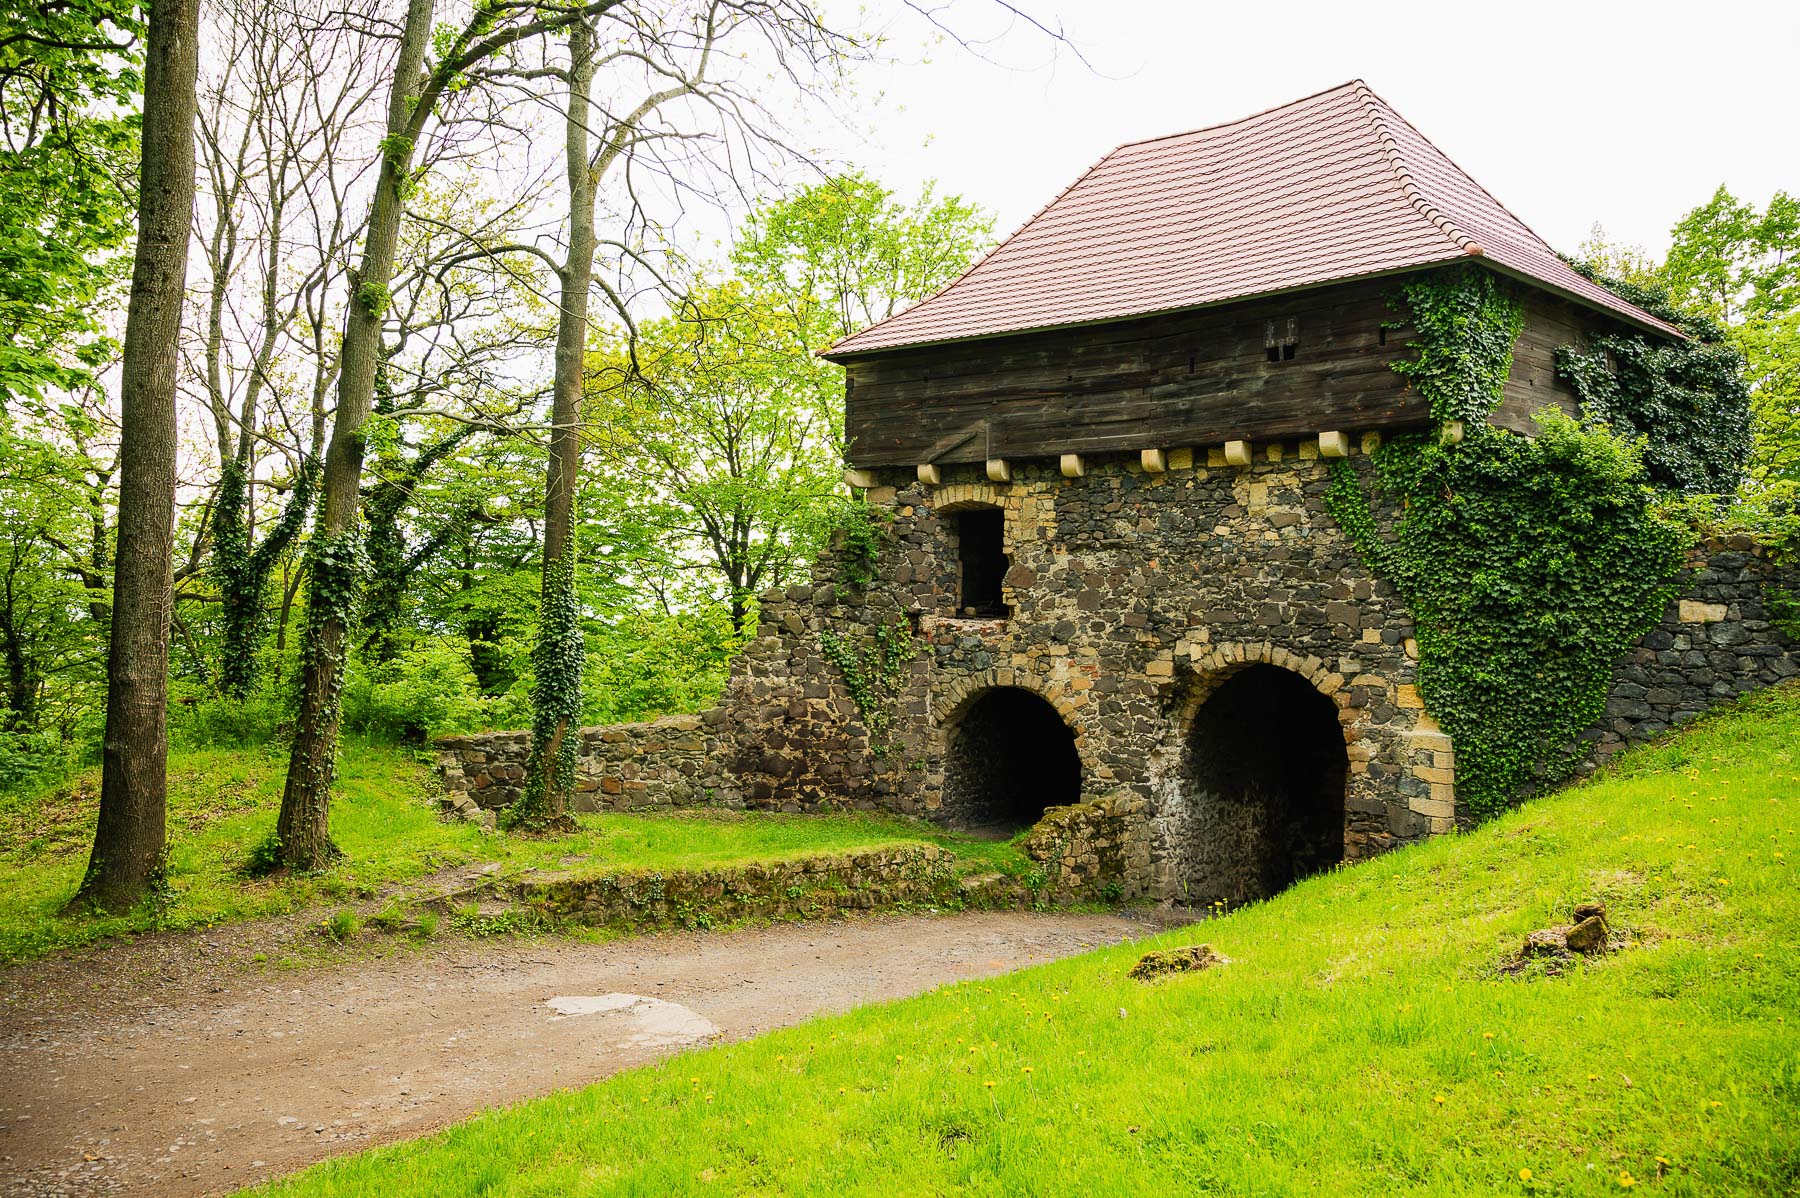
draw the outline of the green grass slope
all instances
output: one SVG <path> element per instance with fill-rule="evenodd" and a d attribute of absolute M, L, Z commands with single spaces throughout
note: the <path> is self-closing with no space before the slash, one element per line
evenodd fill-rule
<path fill-rule="evenodd" d="M 119 916 L 60 915 L 86 867 L 97 812 L 98 771 L 43 793 L 13 796 L 0 801 L 0 966 L 121 934 L 202 927 L 375 895 L 380 889 L 456 865 L 498 861 L 507 872 L 577 863 L 583 871 L 699 869 L 924 841 L 949 848 L 970 867 L 1019 872 L 1030 864 L 1012 847 L 949 835 L 922 822 L 866 813 L 808 816 L 720 811 L 582 815 L 578 832 L 546 839 L 486 834 L 467 822 L 442 820 L 427 797 L 425 768 L 415 755 L 394 747 L 351 743 L 341 755 L 330 824 L 344 859 L 319 875 L 254 878 L 244 872 L 253 848 L 273 832 L 287 755 L 273 751 L 226 749 L 176 751 L 170 755 L 168 888 L 161 900 Z"/>
<path fill-rule="evenodd" d="M 580 1195 L 1247 1194 L 1790 1194 L 1800 1185 L 1800 890 L 1800 689 L 1786 688 L 1630 758 L 1603 779 L 1535 803 L 1480 829 L 1307 881 L 1274 900 L 1159 939 L 1158 944 L 1209 941 L 1231 964 L 1149 985 L 1125 977 L 1142 947 L 1102 951 L 991 982 L 964 984 L 693 1055 L 475 1119 L 433 1137 L 325 1164 L 265 1190 L 276 1195 Z M 1562 921 L 1573 902 L 1602 897 L 1636 946 L 1558 977 L 1505 978 L 1495 968 L 1530 930 Z"/>

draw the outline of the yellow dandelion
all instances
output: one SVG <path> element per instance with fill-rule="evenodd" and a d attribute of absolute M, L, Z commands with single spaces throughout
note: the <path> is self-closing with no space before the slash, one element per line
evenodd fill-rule
<path fill-rule="evenodd" d="M 1521 1168 L 1518 1172 L 1519 1179 L 1523 1182 L 1529 1182 L 1532 1177 L 1532 1171 L 1528 1168 Z"/>
<path fill-rule="evenodd" d="M 1021 1069 L 1025 1074 L 1029 1074 L 1033 1072 L 1032 1067 L 1026 1066 Z"/>
<path fill-rule="evenodd" d="M 1446 1098 L 1441 1095 L 1435 1095 L 1433 1100 L 1437 1104 L 1441 1105 L 1446 1103 Z"/>
<path fill-rule="evenodd" d="M 1489 1032 L 1485 1032 L 1483 1035 L 1484 1040 L 1491 1040 L 1495 1039 L 1495 1033 Z"/>
<path fill-rule="evenodd" d="M 989 1089 L 993 1089 L 996 1084 L 993 1080 L 989 1080 L 984 1082 L 984 1086 Z"/>
<path fill-rule="evenodd" d="M 1620 1188 L 1631 1188 L 1637 1184 L 1636 1179 L 1628 1172 L 1621 1172 L 1617 1180 Z"/>

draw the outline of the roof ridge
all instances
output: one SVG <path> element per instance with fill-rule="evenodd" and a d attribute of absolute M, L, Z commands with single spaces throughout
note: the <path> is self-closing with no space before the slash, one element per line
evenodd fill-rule
<path fill-rule="evenodd" d="M 1363 112 L 1378 140 L 1401 189 L 1413 207 L 1467 254 L 1478 257 L 1484 252 L 1482 246 L 1471 236 L 1465 233 L 1425 195 L 1400 152 L 1398 144 L 1380 110 L 1385 104 L 1363 81 L 1357 80 L 1353 85 Z"/>
<path fill-rule="evenodd" d="M 1212 132 L 1259 119 L 1289 108 L 1295 107 L 1329 94 L 1347 89 L 1366 88 L 1366 84 L 1360 79 L 1353 79 L 1344 83 L 1335 85 L 1296 99 L 1273 105 L 1252 113 L 1226 121 L 1190 129 L 1144 138 L 1125 141 L 1115 146 L 1113 154 L 1120 150 L 1199 134 Z"/>
<path fill-rule="evenodd" d="M 1549 253 L 1558 254 L 1554 247 L 1540 234 L 1490 191 L 1482 182 L 1460 166 L 1433 140 L 1384 99 L 1374 96 L 1393 116 L 1395 120 L 1405 125 L 1422 141 L 1432 148 L 1447 163 L 1454 167 L 1471 184 L 1517 224 L 1534 238 Z"/>

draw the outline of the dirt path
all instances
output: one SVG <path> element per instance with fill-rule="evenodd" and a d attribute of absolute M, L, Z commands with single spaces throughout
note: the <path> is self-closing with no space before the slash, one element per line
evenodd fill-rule
<path fill-rule="evenodd" d="M 128 943 L 14 969 L 0 976 L 0 1193 L 191 1195 L 225 1191 L 337 1154 L 422 1133 L 485 1108 L 584 1083 L 698 1043 L 746 1037 L 859 1004 L 902 996 L 965 977 L 986 976 L 1159 930 L 1153 916 L 972 913 L 874 918 L 706 934 L 663 935 L 595 945 L 557 938 L 450 941 L 299 970 L 244 965 L 255 929 Z"/>

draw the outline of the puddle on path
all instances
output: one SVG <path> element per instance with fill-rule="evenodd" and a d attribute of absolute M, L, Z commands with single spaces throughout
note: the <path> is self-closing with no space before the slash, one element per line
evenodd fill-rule
<path fill-rule="evenodd" d="M 657 998 L 625 993 L 608 993 L 599 995 L 568 995 L 552 997 L 545 1002 L 556 1014 L 550 1018 L 557 1019 L 594 1015 L 615 1015 L 626 1021 L 626 1029 L 618 1041 L 620 1047 L 663 1047 L 684 1045 L 718 1037 L 721 1033 L 717 1026 L 689 1008 Z"/>

